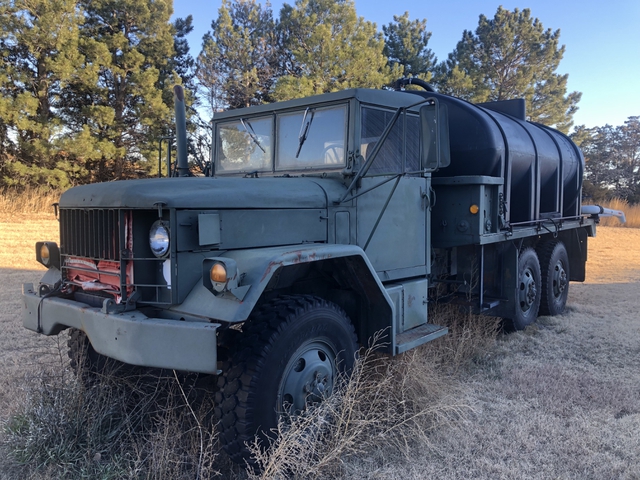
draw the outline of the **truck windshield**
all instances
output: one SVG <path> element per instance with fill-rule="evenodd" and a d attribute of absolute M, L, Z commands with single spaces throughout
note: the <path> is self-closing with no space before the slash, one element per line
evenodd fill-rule
<path fill-rule="evenodd" d="M 243 118 L 239 120 L 220 124 L 217 130 L 217 150 L 218 154 L 216 170 L 226 172 L 237 172 L 270 171 L 272 167 L 272 117 L 262 117 L 260 118 Z"/>
<path fill-rule="evenodd" d="M 277 120 L 277 145 L 276 170 L 293 169 L 300 169 L 331 166 L 331 167 L 345 165 L 346 106 L 324 108 L 308 109 L 297 112 L 278 115 Z"/>
<path fill-rule="evenodd" d="M 253 117 L 247 116 L 219 123 L 216 128 L 216 173 L 222 174 L 231 173 L 274 172 L 295 171 L 311 169 L 324 170 L 344 167 L 346 160 L 347 105 L 325 107 L 309 107 L 295 111 L 275 112 L 268 116 Z"/>

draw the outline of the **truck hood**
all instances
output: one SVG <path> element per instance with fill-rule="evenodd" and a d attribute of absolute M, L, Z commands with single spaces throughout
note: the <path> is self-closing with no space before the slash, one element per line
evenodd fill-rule
<path fill-rule="evenodd" d="M 327 202 L 335 200 L 346 190 L 345 185 L 334 179 L 306 178 L 274 178 L 270 177 L 256 178 L 226 178 L 186 177 L 119 181 L 87 185 L 72 188 L 63 194 L 60 200 L 60 208 L 154 208 L 154 204 L 161 202 L 165 204 L 163 208 L 208 209 L 241 208 L 263 209 L 286 208 L 327 208 Z"/>

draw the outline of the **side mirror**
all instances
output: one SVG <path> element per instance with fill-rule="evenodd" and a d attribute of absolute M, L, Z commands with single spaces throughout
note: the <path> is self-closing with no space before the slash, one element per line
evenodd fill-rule
<path fill-rule="evenodd" d="M 450 163 L 450 151 L 449 134 L 448 111 L 447 106 L 441 103 L 435 98 L 429 98 L 426 104 L 420 108 L 421 134 L 422 135 L 421 144 L 422 168 L 432 171 L 448 166 Z"/>

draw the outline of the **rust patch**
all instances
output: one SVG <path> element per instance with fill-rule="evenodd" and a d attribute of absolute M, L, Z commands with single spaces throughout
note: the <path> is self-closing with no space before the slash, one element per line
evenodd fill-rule
<path fill-rule="evenodd" d="M 270 262 L 265 271 L 260 281 L 261 284 L 269 275 L 274 268 L 275 267 L 279 268 L 283 263 L 282 261 L 278 262 L 277 262 L 271 261 L 273 262 Z"/>
<path fill-rule="evenodd" d="M 332 254 L 319 254 L 315 251 L 309 252 L 305 250 L 297 250 L 282 255 L 286 260 L 288 258 L 287 265 L 293 265 L 313 262 L 330 258 L 332 258 Z M 267 277 L 274 269 L 274 267 L 278 268 L 285 265 L 284 259 L 279 261 L 273 261 L 269 263 L 260 281 L 260 282 L 264 281 Z"/>

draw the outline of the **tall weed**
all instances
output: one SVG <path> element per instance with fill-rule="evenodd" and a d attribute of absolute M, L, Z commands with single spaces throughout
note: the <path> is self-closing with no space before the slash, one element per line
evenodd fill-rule
<path fill-rule="evenodd" d="M 193 377 L 180 378 L 171 372 L 166 375 L 126 375 L 108 373 L 83 383 L 66 368 L 59 374 L 47 373 L 28 381 L 25 387 L 26 398 L 20 409 L 11 416 L 4 429 L 4 447 L 14 459 L 19 478 L 106 478 L 191 479 L 210 478 L 221 473 L 216 467 L 218 447 L 211 419 L 213 409 L 206 396 L 199 395 Z"/>
<path fill-rule="evenodd" d="M 622 211 L 625 213 L 626 223 L 622 224 L 616 217 L 602 217 L 600 220 L 600 225 L 617 227 L 640 228 L 640 204 L 629 204 L 626 200 L 620 199 L 614 199 L 602 204 L 603 207 Z"/>
<path fill-rule="evenodd" d="M 255 444 L 250 447 L 258 469 L 246 472 L 251 479 L 322 478 L 340 478 L 351 459 L 371 454 L 388 461 L 409 456 L 415 447 L 429 445 L 429 435 L 435 428 L 458 420 L 472 410 L 473 406 L 465 402 L 457 376 L 458 372 L 493 343 L 499 330 L 499 319 L 461 314 L 454 308 L 439 306 L 432 313 L 435 322 L 449 326 L 450 334 L 426 345 L 390 359 L 376 353 L 376 342 L 361 354 L 349 378 L 342 381 L 331 397 L 315 407 L 290 420 L 279 425 L 274 441 L 268 446 Z"/>
<path fill-rule="evenodd" d="M 57 190 L 28 187 L 21 189 L 11 187 L 0 190 L 0 212 L 2 216 L 9 217 L 31 215 L 51 214 L 52 218 L 54 211 L 52 205 L 58 202 L 61 192 Z"/>

